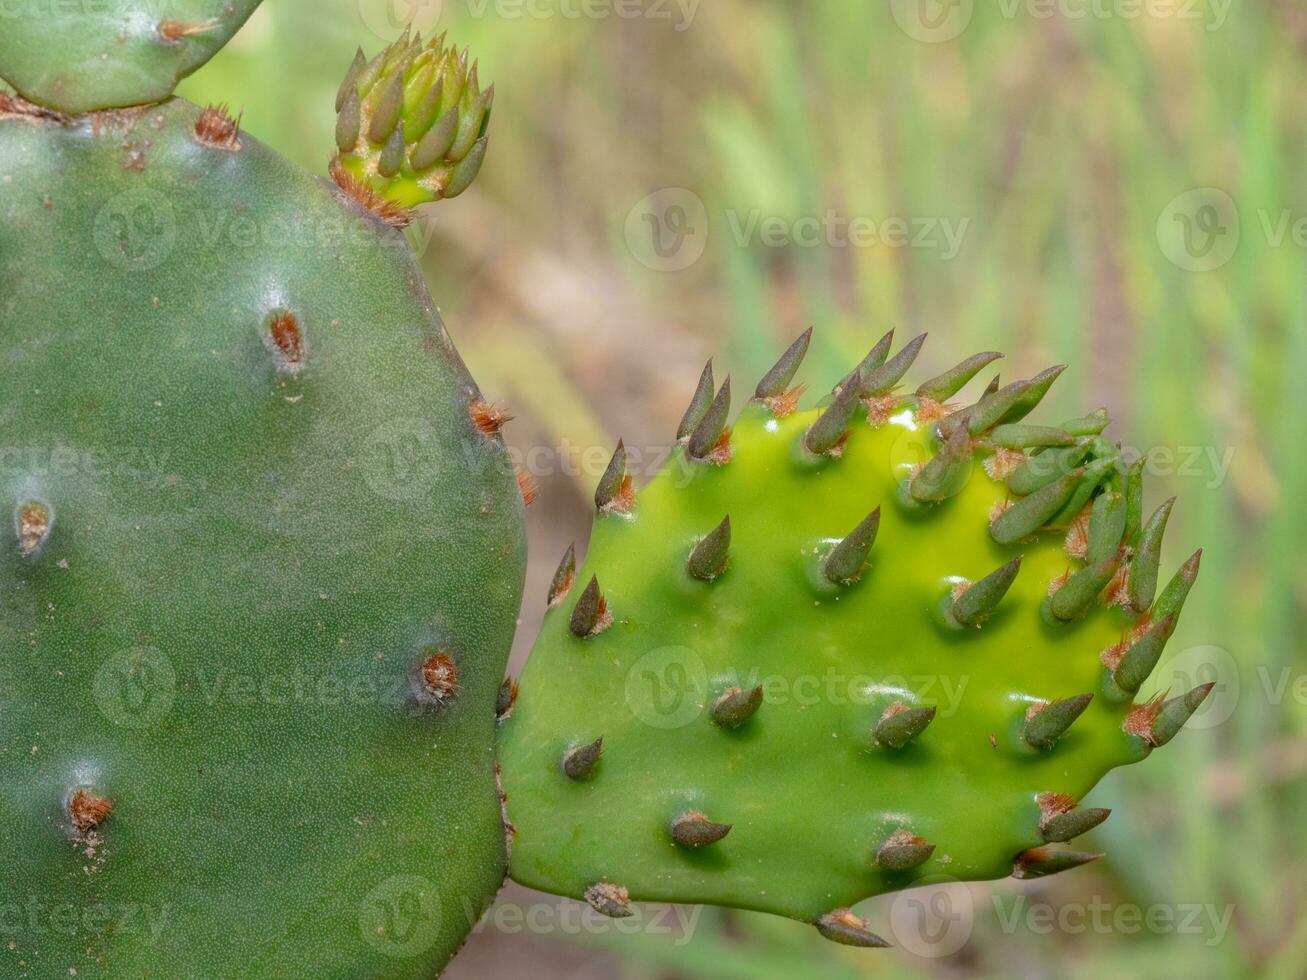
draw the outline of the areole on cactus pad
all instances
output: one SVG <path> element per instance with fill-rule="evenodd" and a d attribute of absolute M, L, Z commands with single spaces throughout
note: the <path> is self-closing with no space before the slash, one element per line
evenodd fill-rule
<path fill-rule="evenodd" d="M 599 484 L 595 525 L 584 563 L 566 555 L 548 596 L 550 611 L 501 730 L 500 758 L 513 835 L 510 872 L 520 883 L 585 899 L 607 915 L 628 915 L 632 899 L 706 902 L 774 912 L 809 921 L 830 939 L 859 946 L 884 943 L 849 907 L 860 899 L 929 878 L 1033 877 L 1074 867 L 1099 856 L 1062 846 L 1107 818 L 1107 811 L 1079 803 L 1108 769 L 1142 759 L 1174 736 L 1209 688 L 1136 704 L 1133 697 L 1156 664 L 1198 570 L 1196 553 L 1156 595 L 1161 541 L 1172 501 L 1145 518 L 1141 465 L 1128 466 L 1101 434 L 1109 422 L 1105 411 L 1050 427 L 1026 421 L 1062 368 L 1004 386 L 995 381 L 973 403 L 947 403 L 999 354 L 979 354 L 910 391 L 899 388 L 924 337 L 890 357 L 890 333 L 820 406 L 799 411 L 800 387 L 790 387 L 810 339 L 807 332 L 789 349 L 729 426 L 730 378 L 714 391 L 711 362 L 704 370 L 667 466 L 645 488 L 633 488 L 621 445 Z"/>

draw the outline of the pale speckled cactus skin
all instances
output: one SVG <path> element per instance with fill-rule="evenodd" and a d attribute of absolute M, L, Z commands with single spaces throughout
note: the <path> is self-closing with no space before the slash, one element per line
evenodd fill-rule
<path fill-rule="evenodd" d="M 633 490 L 619 453 L 600 485 L 595 526 L 583 564 L 559 569 L 547 618 L 502 731 L 500 755 L 514 836 L 510 873 L 523 884 L 574 896 L 619 916 L 633 899 L 726 904 L 800 918 L 843 943 L 881 944 L 848 906 L 932 874 L 975 880 L 1046 873 L 1092 857 L 1059 847 L 1107 815 L 1078 804 L 1109 768 L 1142 760 L 1193 707 L 1136 707 L 1107 667 L 1149 622 L 1173 621 L 1197 567 L 1189 562 L 1155 605 L 1138 580 L 1154 574 L 1161 536 L 1155 520 L 1139 528 L 1139 480 L 1100 436 L 1103 413 L 1051 430 L 1022 422 L 1058 372 L 989 393 L 958 413 L 940 402 L 997 355 L 980 355 L 912 393 L 895 389 L 921 341 L 889 360 L 887 339 L 822 407 L 796 412 L 797 391 L 785 390 L 808 342 L 803 336 L 729 427 L 707 369 L 670 462 L 648 486 Z M 1058 446 L 1028 458 L 1017 446 L 1070 443 L 1077 459 L 1050 474 L 1071 473 L 1041 518 L 1011 487 L 1023 463 L 1066 453 Z M 1109 556 L 1110 575 L 1085 585 L 1086 549 Z"/>

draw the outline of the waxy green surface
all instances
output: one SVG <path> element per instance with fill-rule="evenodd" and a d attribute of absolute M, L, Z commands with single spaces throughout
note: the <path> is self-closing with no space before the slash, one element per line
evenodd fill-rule
<path fill-rule="evenodd" d="M 806 410 L 777 421 L 761 403 L 751 402 L 733 426 L 731 461 L 721 466 L 687 461 L 683 446 L 637 498 L 631 513 L 600 513 L 571 594 L 551 610 L 523 675 L 517 707 L 504 724 L 500 751 L 514 840 L 510 874 L 524 884 L 577 897 L 599 880 L 628 888 L 632 899 L 726 904 L 808 919 L 925 876 L 986 879 L 1009 875 L 1016 853 L 1042 843 L 1036 794 L 1055 791 L 1081 799 L 1109 768 L 1142 759 L 1147 747 L 1120 727 L 1129 703 L 1103 698 L 1102 650 L 1120 639 L 1131 619 L 1101 605 L 1076 623 L 1050 626 L 1040 614 L 1051 580 L 1083 563 L 1067 556 L 1059 530 L 1003 548 L 987 531 L 991 509 L 1009 495 L 976 461 L 961 491 L 938 506 L 905 506 L 898 483 L 939 446 L 906 407 L 875 428 L 859 407 L 840 457 L 806 461 L 797 447 L 818 413 Z M 940 623 L 937 606 L 959 577 L 978 580 L 1018 554 L 1025 558 L 1013 587 L 984 627 L 961 630 Z M 862 578 L 849 588 L 830 585 L 820 575 L 820 559 L 877 506 L 883 508 L 879 532 Z M 1020 738 L 1024 714 L 1032 704 L 1094 691 L 1095 699 L 1052 751 L 1035 751 Z M 894 701 L 938 707 L 934 723 L 900 751 L 875 745 L 871 729 Z M 690 551 L 729 514 L 731 527 L 730 565 L 716 581 L 699 581 L 685 571 Z M 890 873 L 873 865 L 878 846 L 901 827 L 937 846 L 931 858 L 911 872 Z M 614 622 L 607 630 L 582 640 L 568 631 L 568 616 L 590 576 L 597 575 Z M 764 701 L 753 718 L 732 732 L 712 724 L 707 711 L 723 689 L 764 685 Z M 733 828 L 720 842 L 693 851 L 672 842 L 667 825 L 688 809 Z M 601 736 L 604 752 L 590 779 L 570 781 L 559 769 L 563 751 Z"/>
<path fill-rule="evenodd" d="M 197 107 L 176 99 L 128 119 L 69 125 L 28 117 L 0 118 L 0 763 L 0 975 L 46 977 L 430 977 L 453 954 L 502 880 L 506 855 L 492 759 L 495 698 L 518 611 L 524 563 L 523 506 L 503 443 L 473 426 L 466 406 L 478 394 L 440 320 L 404 239 L 243 133 L 235 153 L 196 141 Z M 413 672 L 432 645 L 456 660 L 459 689 L 443 709 L 422 698 Z M 305 360 L 298 374 L 279 369 L 265 329 L 273 310 L 292 310 L 301 326 Z M 64 802 L 80 784 L 112 799 L 115 810 L 90 837 L 73 833 Z M 49 538 L 33 556 L 20 555 L 13 517 L 25 500 L 44 502 L 55 517 Z"/>

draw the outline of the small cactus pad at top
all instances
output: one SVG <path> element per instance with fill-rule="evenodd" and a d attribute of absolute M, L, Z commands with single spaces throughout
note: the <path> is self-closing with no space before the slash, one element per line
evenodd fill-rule
<path fill-rule="evenodd" d="M 480 170 L 487 149 L 487 129 L 494 97 L 494 86 L 481 90 L 476 62 L 469 64 L 468 50 L 444 45 L 444 34 L 425 43 L 406 29 L 401 38 L 368 60 L 360 48 L 338 91 L 335 135 L 337 154 L 330 165 L 333 178 L 349 193 L 393 223 L 403 225 L 409 209 L 426 202 L 455 197 L 468 188 Z"/>
<path fill-rule="evenodd" d="M 0 5 L 0 76 L 29 101 L 60 112 L 76 114 L 159 102 L 169 96 L 180 81 L 215 55 L 254 12 L 261 0 L 86 0 L 18 0 Z"/>
<path fill-rule="evenodd" d="M 510 872 L 520 883 L 581 898 L 597 887 L 618 888 L 625 901 L 705 902 L 768 911 L 806 920 L 829 938 L 855 945 L 884 944 L 849 908 L 860 900 L 940 873 L 963 880 L 1049 874 L 1090 860 L 1063 845 L 1101 823 L 1108 811 L 1079 803 L 1108 769 L 1141 760 L 1175 734 L 1207 692 L 1132 704 L 1171 633 L 1197 566 L 1188 562 L 1152 603 L 1163 516 L 1141 523 L 1139 475 L 1100 434 L 1107 421 L 1096 416 L 1058 426 L 1024 422 L 1062 371 L 1058 368 L 946 405 L 996 354 L 975 355 L 917 388 L 900 386 L 922 344 L 918 337 L 892 357 L 889 336 L 817 407 L 796 410 L 791 386 L 810 338 L 806 333 L 788 349 L 729 426 L 729 378 L 715 389 L 710 365 L 703 374 L 670 461 L 621 513 L 599 506 L 586 559 L 564 558 L 569 577 L 592 587 L 550 596 L 550 610 L 524 672 L 514 714 L 503 723 L 500 754 L 508 814 L 516 831 Z M 569 779 L 559 756 L 602 737 L 603 763 L 583 780 Z"/>

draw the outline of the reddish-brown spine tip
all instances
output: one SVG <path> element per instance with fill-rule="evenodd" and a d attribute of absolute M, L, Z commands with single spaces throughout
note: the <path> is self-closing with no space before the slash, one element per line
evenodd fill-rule
<path fill-rule="evenodd" d="M 530 475 L 515 465 L 514 469 L 521 496 L 525 505 L 529 507 L 534 503 L 537 495 L 537 489 L 534 481 Z"/>

